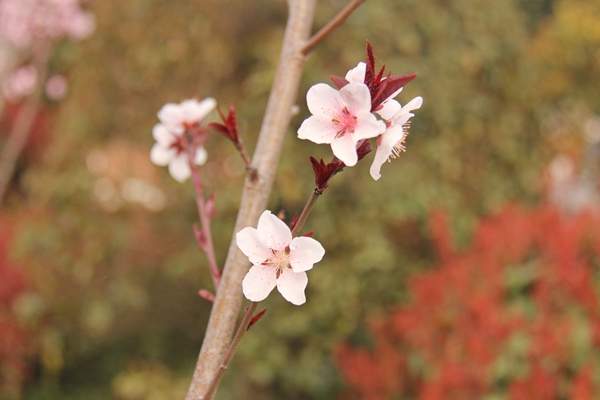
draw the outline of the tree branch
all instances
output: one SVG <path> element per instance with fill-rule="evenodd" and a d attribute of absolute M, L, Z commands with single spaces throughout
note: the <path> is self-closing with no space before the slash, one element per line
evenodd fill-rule
<path fill-rule="evenodd" d="M 187 400 L 211 399 L 214 394 L 207 394 L 210 384 L 225 359 L 241 306 L 241 282 L 248 269 L 248 260 L 239 250 L 235 242 L 235 233 L 244 227 L 256 225 L 259 215 L 265 208 L 272 188 L 284 138 L 287 132 L 292 115 L 292 107 L 295 102 L 303 68 L 304 58 L 301 51 L 310 33 L 316 0 L 288 0 L 289 14 L 279 62 L 260 133 L 252 164 L 256 171 L 258 179 L 247 176 L 245 181 L 240 208 L 217 295 L 214 303 L 203 343 L 189 390 L 186 397 Z"/>
<path fill-rule="evenodd" d="M 40 51 L 35 64 L 37 75 L 37 82 L 35 90 L 27 99 L 20 111 L 4 146 L 0 159 L 0 205 L 2 204 L 13 176 L 16 164 L 20 156 L 26 145 L 38 111 L 42 102 L 43 90 L 47 75 L 47 65 L 49 54 L 49 48 L 43 48 Z"/>
<path fill-rule="evenodd" d="M 353 0 L 345 6 L 334 18 L 310 38 L 301 51 L 304 56 L 308 55 L 321 41 L 338 27 L 343 24 L 348 17 L 360 6 L 366 1 L 364 0 Z"/>

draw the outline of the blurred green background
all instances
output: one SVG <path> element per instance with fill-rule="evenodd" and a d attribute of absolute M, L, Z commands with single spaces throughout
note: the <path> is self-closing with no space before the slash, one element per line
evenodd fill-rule
<path fill-rule="evenodd" d="M 237 105 L 244 142 L 253 149 L 279 54 L 286 13 L 285 1 L 203 0 L 101 0 L 90 5 L 97 18 L 97 32 L 83 43 L 59 46 L 52 60 L 52 68 L 68 75 L 71 91 L 63 103 L 47 106 L 51 121 L 51 136 L 41 153 L 21 165 L 20 173 L 2 213 L 16 225 L 8 256 L 27 273 L 28 288 L 14 303 L 11 309 L 27 332 L 26 375 L 6 388 L 6 399 L 180 399 L 187 388 L 211 307 L 195 293 L 211 286 L 205 259 L 196 246 L 190 225 L 197 220 L 192 184 L 177 184 L 164 169 L 151 166 L 148 157 L 157 110 L 168 101 L 214 96 L 222 106 Z M 459 243 L 467 241 L 476 219 L 512 201 L 533 205 L 545 196 L 544 170 L 554 156 L 565 153 L 578 160 L 585 149 L 584 124 L 600 110 L 600 0 L 370 0 L 312 54 L 307 62 L 298 100 L 300 111 L 289 130 L 269 209 L 298 213 L 313 184 L 308 155 L 326 156 L 330 149 L 295 139 L 295 131 L 307 112 L 303 96 L 310 85 L 343 73 L 363 58 L 365 39 L 373 43 L 379 61 L 396 73 L 416 72 L 418 76 L 399 97 L 402 103 L 419 94 L 426 100 L 414 120 L 406 154 L 383 169 L 383 178 L 375 184 L 365 163 L 336 177 L 307 225 L 326 246 L 327 256 L 311 273 L 306 305 L 297 309 L 276 295 L 266 301 L 268 314 L 245 339 L 224 381 L 219 398 L 272 399 L 331 399 L 339 396 L 344 385 L 331 354 L 338 343 L 363 334 L 365 321 L 406 300 L 406 276 L 432 265 L 435 258 L 427 225 L 430 210 L 447 210 Z M 240 198 L 244 167 L 230 144 L 216 135 L 208 144 L 209 160 L 204 169 L 208 190 L 216 194 L 218 215 L 214 230 L 219 261 L 224 260 Z M 331 0 L 318 3 L 315 27 L 323 25 L 346 1 Z"/>

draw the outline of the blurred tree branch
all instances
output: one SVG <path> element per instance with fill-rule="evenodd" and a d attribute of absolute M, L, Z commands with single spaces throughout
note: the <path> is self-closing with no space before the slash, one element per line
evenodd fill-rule
<path fill-rule="evenodd" d="M 17 163 L 20 156 L 27 143 L 37 113 L 41 105 L 44 88 L 48 72 L 47 64 L 50 53 L 50 45 L 45 45 L 40 48 L 35 60 L 35 66 L 37 73 L 37 81 L 35 90 L 27 99 L 22 106 L 2 151 L 0 158 L 0 205 L 2 205 Z"/>

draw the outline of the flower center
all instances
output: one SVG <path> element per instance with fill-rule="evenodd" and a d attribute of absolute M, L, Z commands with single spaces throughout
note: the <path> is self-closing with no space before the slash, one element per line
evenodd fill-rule
<path fill-rule="evenodd" d="M 354 133 L 357 123 L 357 117 L 350 112 L 347 107 L 344 107 L 341 112 L 341 113 L 336 116 L 332 121 L 336 127 L 338 131 L 337 132 L 336 137 L 340 137 L 348 133 Z"/>
<path fill-rule="evenodd" d="M 181 136 L 174 136 L 174 139 L 170 145 L 170 149 L 171 147 L 176 153 L 178 155 L 184 152 L 186 148 L 186 144 L 185 139 L 182 134 Z"/>
<path fill-rule="evenodd" d="M 290 264 L 289 259 L 290 251 L 289 247 L 285 247 L 287 248 L 283 250 L 277 250 L 271 249 L 272 256 L 262 263 L 262 265 L 267 266 L 274 267 L 276 270 L 276 275 L 277 279 L 286 268 L 290 268 Z"/>

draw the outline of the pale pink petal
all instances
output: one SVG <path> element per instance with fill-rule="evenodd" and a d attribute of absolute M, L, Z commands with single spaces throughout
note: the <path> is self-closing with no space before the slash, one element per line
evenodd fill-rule
<path fill-rule="evenodd" d="M 206 163 L 207 159 L 207 152 L 204 147 L 199 147 L 196 151 L 196 153 L 194 161 L 196 165 L 202 165 Z"/>
<path fill-rule="evenodd" d="M 169 164 L 175 155 L 175 153 L 172 149 L 165 147 L 158 143 L 153 145 L 151 150 L 150 157 L 151 161 L 156 165 L 161 166 L 165 166 Z"/>
<path fill-rule="evenodd" d="M 327 120 L 316 116 L 311 116 L 303 121 L 298 131 L 298 137 L 301 139 L 306 139 L 318 144 L 329 143 L 334 139 L 337 132 L 337 130 L 331 119 Z"/>
<path fill-rule="evenodd" d="M 377 112 L 382 118 L 386 120 L 390 120 L 397 114 L 402 110 L 402 106 L 398 101 L 391 99 L 383 103 L 382 108 L 377 111 Z"/>
<path fill-rule="evenodd" d="M 254 264 L 259 264 L 267 260 L 271 256 L 271 252 L 260 239 L 257 229 L 252 227 L 245 227 L 236 234 L 236 242 L 239 248 L 249 259 Z"/>
<path fill-rule="evenodd" d="M 339 94 L 344 103 L 352 114 L 356 115 L 370 112 L 371 108 L 371 96 L 368 87 L 362 83 L 350 83 L 339 90 Z"/>
<path fill-rule="evenodd" d="M 356 147 L 356 141 L 351 137 L 353 136 L 347 134 L 335 139 L 331 144 L 332 150 L 335 156 L 343 162 L 347 166 L 353 166 L 357 164 L 358 158 Z"/>
<path fill-rule="evenodd" d="M 172 177 L 179 182 L 182 182 L 189 178 L 191 172 L 188 164 L 187 157 L 182 154 L 172 160 L 169 165 L 169 171 Z"/>
<path fill-rule="evenodd" d="M 355 140 L 367 139 L 375 137 L 385 132 L 386 128 L 386 124 L 382 121 L 378 119 L 371 113 L 365 115 L 358 118 L 357 123 L 353 136 Z"/>
<path fill-rule="evenodd" d="M 414 98 L 410 101 L 403 107 L 403 111 L 410 112 L 414 110 L 420 109 L 423 103 L 423 98 L 420 96 Z"/>
<path fill-rule="evenodd" d="M 349 70 L 346 75 L 345 78 L 348 82 L 353 83 L 364 83 L 366 72 L 366 64 L 363 62 L 359 62 L 356 67 Z"/>
<path fill-rule="evenodd" d="M 182 112 L 185 119 L 185 121 L 192 123 L 200 121 L 216 107 L 216 103 L 215 99 L 211 98 L 207 98 L 201 101 L 198 101 L 194 99 L 187 100 L 182 102 L 181 105 Z"/>
<path fill-rule="evenodd" d="M 257 227 L 258 233 L 263 243 L 269 248 L 275 250 L 283 250 L 289 245 L 292 240 L 291 232 L 288 226 L 284 222 L 274 215 L 269 210 L 265 210 L 260 216 Z"/>
<path fill-rule="evenodd" d="M 308 278 L 306 272 L 301 272 L 297 273 L 290 270 L 284 270 L 276 281 L 277 289 L 286 300 L 295 305 L 303 305 L 306 301 L 305 292 L 308 282 Z"/>
<path fill-rule="evenodd" d="M 158 113 L 158 117 L 163 124 L 170 128 L 172 126 L 180 124 L 182 121 L 182 111 L 180 106 L 174 103 L 167 103 L 160 109 Z"/>
<path fill-rule="evenodd" d="M 326 84 L 320 83 L 312 86 L 307 93 L 307 104 L 310 112 L 315 116 L 330 120 L 338 114 L 343 109 L 343 103 L 338 91 Z"/>
<path fill-rule="evenodd" d="M 242 281 L 242 287 L 244 296 L 249 300 L 255 302 L 259 302 L 265 299 L 275 287 L 277 283 L 276 281 L 275 268 L 267 266 L 263 266 L 254 265 L 250 269 Z"/>
<path fill-rule="evenodd" d="M 173 141 L 174 137 L 164 125 L 160 124 L 156 124 L 153 128 L 152 134 L 155 140 L 160 144 L 165 147 L 170 146 Z"/>
<path fill-rule="evenodd" d="M 318 262 L 321 261 L 325 253 L 323 246 L 315 239 L 308 237 L 295 237 L 290 244 L 290 264 L 294 272 L 303 272 L 312 269 L 313 265 Z"/>
<path fill-rule="evenodd" d="M 370 174 L 374 180 L 378 181 L 381 177 L 380 169 L 389 158 L 392 154 L 394 146 L 400 141 L 401 141 L 406 133 L 402 125 L 396 125 L 396 126 L 389 128 L 384 134 L 378 146 L 372 163 L 370 169 Z"/>

